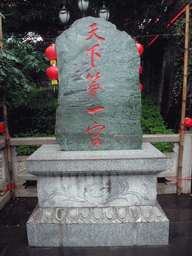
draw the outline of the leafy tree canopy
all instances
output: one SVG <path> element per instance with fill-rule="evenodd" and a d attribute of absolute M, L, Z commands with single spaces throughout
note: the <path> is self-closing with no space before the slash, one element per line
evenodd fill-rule
<path fill-rule="evenodd" d="M 14 105 L 15 102 L 18 102 L 18 98 L 21 102 L 25 102 L 26 93 L 32 88 L 36 88 L 42 86 L 43 83 L 46 83 L 47 77 L 45 71 L 47 67 L 45 55 L 32 46 L 27 44 L 23 44 L 15 40 L 5 43 L 3 50 L 0 51 L 0 95 L 3 95 L 3 83 L 6 87 L 6 97 L 8 105 Z"/>
<path fill-rule="evenodd" d="M 59 20 L 58 13 L 64 3 L 65 5 L 70 12 L 70 19 L 67 26 L 69 26 L 77 19 L 81 18 L 83 14 L 79 9 L 77 4 L 77 0 L 18 0 L 3 0 L 1 3 L 1 11 L 5 18 L 3 22 L 3 30 L 6 34 L 14 32 L 15 33 L 22 33 L 32 31 L 38 33 L 44 37 L 51 37 L 53 38 L 57 36 L 59 31 L 62 31 L 64 26 Z M 165 9 L 165 5 L 162 0 L 133 0 L 129 1 L 125 0 L 106 0 L 105 3 L 110 12 L 110 21 L 116 25 L 118 29 L 126 31 L 133 36 L 137 35 L 146 34 L 157 18 L 161 18 L 164 14 Z M 90 0 L 89 8 L 86 12 L 86 16 L 98 16 L 98 12 L 101 8 L 103 4 L 103 0 Z"/>

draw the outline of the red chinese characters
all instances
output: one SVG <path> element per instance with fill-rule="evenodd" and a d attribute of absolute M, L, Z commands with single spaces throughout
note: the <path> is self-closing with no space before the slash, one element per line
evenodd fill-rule
<path fill-rule="evenodd" d="M 106 129 L 106 127 L 102 125 L 98 125 L 97 122 L 94 121 L 94 123 L 96 126 L 92 128 L 89 127 L 89 125 L 86 131 L 86 135 L 87 134 L 91 131 L 98 128 L 101 128 L 99 131 L 93 134 L 92 135 L 93 138 L 97 138 L 99 135 L 99 134 L 101 131 Z"/>
<path fill-rule="evenodd" d="M 100 140 L 101 141 L 100 139 L 97 139 L 93 141 L 92 140 L 91 145 L 94 145 L 94 142 L 96 146 L 99 145 L 97 146 L 101 146 Z"/>
<path fill-rule="evenodd" d="M 92 95 L 95 99 L 96 95 L 96 91 L 99 90 L 100 86 L 100 84 L 98 84 L 97 80 L 100 79 L 100 72 L 98 72 L 93 75 L 93 76 L 89 73 L 86 78 L 87 80 L 89 79 L 93 79 L 92 83 L 91 81 L 91 86 L 87 89 L 90 90 L 90 93 L 86 96 L 89 97 Z M 87 134 L 95 129 L 101 128 L 91 136 L 96 140 L 92 140 L 91 145 L 100 146 L 101 146 L 101 141 L 98 137 L 101 131 L 105 130 L 107 128 L 103 125 L 98 125 L 96 121 L 94 121 L 95 127 L 92 128 L 91 129 L 89 125 L 85 133 Z M 94 58 L 95 54 L 98 59 L 102 58 L 98 52 L 94 52 L 99 48 L 100 45 L 99 44 L 95 44 L 92 48 L 88 49 L 86 49 L 86 51 L 91 53 L 91 68 L 94 69 L 95 69 Z M 85 40 L 90 40 L 94 37 L 101 42 L 106 40 L 103 38 L 97 35 L 96 32 L 97 30 L 98 32 L 97 24 L 95 23 L 89 26 L 92 30 L 89 32 L 87 33 L 91 36 Z M 93 108 L 87 109 L 87 111 L 89 114 L 93 114 L 99 111 L 105 110 L 103 106 L 98 106 Z"/>
<path fill-rule="evenodd" d="M 102 125 L 98 125 L 97 122 L 94 121 L 94 123 L 96 126 L 92 128 L 89 127 L 89 125 L 86 131 L 86 135 L 87 134 L 91 131 L 95 129 L 99 128 L 101 129 L 97 132 L 96 132 L 93 134 L 92 135 L 93 138 L 97 138 L 98 137 L 100 132 L 106 129 L 106 127 Z M 96 144 L 94 145 L 100 145 L 98 146 L 102 145 L 100 143 L 100 139 L 98 139 L 91 142 L 91 144 L 92 146 L 95 142 Z"/>
<path fill-rule="evenodd" d="M 91 65 L 92 69 L 95 69 L 94 61 L 94 53 L 95 49 L 99 47 L 99 45 L 97 44 L 90 49 L 86 49 L 87 52 L 91 52 Z M 95 53 L 95 54 L 99 60 L 101 57 L 98 53 Z"/>
<path fill-rule="evenodd" d="M 94 78 L 95 75 L 95 78 L 91 84 L 91 87 L 90 85 L 89 90 L 91 90 L 91 92 L 86 96 L 89 97 L 93 92 L 93 96 L 95 99 L 95 91 L 99 89 L 100 87 L 100 85 L 98 84 L 94 84 L 96 83 L 96 79 L 97 81 L 100 77 L 100 72 L 98 72 L 94 75 L 92 77 L 90 73 L 89 73 L 86 78 L 87 79 Z"/>
<path fill-rule="evenodd" d="M 94 36 L 97 40 L 101 41 L 105 41 L 105 39 L 101 37 L 100 37 L 95 33 L 98 29 L 99 28 L 94 28 L 98 25 L 95 23 L 89 26 L 92 30 L 89 32 L 87 33 L 91 35 L 90 37 L 85 40 L 91 40 Z M 90 49 L 86 49 L 86 51 L 91 52 L 91 65 L 92 69 L 95 69 L 94 60 L 94 54 L 96 55 L 99 60 L 101 57 L 98 53 L 94 53 L 95 49 L 99 47 L 101 45 L 97 44 L 95 45 Z"/>
<path fill-rule="evenodd" d="M 104 107 L 103 106 L 99 106 L 94 108 L 88 109 L 87 108 L 87 112 L 90 114 L 93 114 L 99 111 L 104 110 Z"/>
<path fill-rule="evenodd" d="M 95 23 L 90 26 L 89 27 L 93 30 L 87 33 L 91 35 L 91 36 L 85 40 L 89 40 L 93 38 L 93 36 L 95 36 L 97 40 L 98 39 L 100 41 L 105 41 L 105 39 L 101 37 L 100 37 L 94 33 L 99 29 L 97 27 L 96 29 L 94 28 L 98 25 Z"/>

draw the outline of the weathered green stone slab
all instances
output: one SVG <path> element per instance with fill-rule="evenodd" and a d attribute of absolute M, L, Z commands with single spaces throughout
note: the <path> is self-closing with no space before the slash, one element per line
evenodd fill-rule
<path fill-rule="evenodd" d="M 77 150 L 81 151 L 98 150 L 117 150 L 140 149 L 142 144 L 142 133 L 140 124 L 141 106 L 141 98 L 139 76 L 140 57 L 136 47 L 135 41 L 125 32 L 118 31 L 115 25 L 100 18 L 87 17 L 79 20 L 75 21 L 71 28 L 62 33 L 56 40 L 57 63 L 59 78 L 59 87 L 58 106 L 56 116 L 56 137 L 62 149 L 69 151 Z M 87 77 L 89 73 L 93 77 Z M 90 113 L 95 111 L 95 107 L 98 112 Z M 95 46 L 95 50 L 90 50 Z M 94 86 L 99 89 L 94 90 Z M 99 128 L 90 129 L 97 126 Z M 95 74 L 98 73 L 97 79 Z"/>

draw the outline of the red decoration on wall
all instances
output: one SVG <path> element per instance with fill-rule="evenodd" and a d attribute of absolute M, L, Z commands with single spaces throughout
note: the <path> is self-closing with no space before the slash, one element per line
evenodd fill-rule
<path fill-rule="evenodd" d="M 141 83 L 140 84 L 140 91 L 144 90 L 143 89 L 143 87 Z"/>
<path fill-rule="evenodd" d="M 90 114 L 93 114 L 99 111 L 104 110 L 104 107 L 103 106 L 99 106 L 94 108 L 88 109 L 87 108 L 87 112 Z"/>
<path fill-rule="evenodd" d="M 52 45 L 48 47 L 45 52 L 46 57 L 51 60 L 56 60 L 57 59 L 57 55 L 55 49 L 55 45 Z"/>
<path fill-rule="evenodd" d="M 142 55 L 142 54 L 144 50 L 143 46 L 141 44 L 137 43 L 136 42 L 136 46 L 140 55 Z"/>
<path fill-rule="evenodd" d="M 186 118 L 184 122 L 184 126 L 187 128 L 188 128 L 192 127 L 192 118 Z"/>
<path fill-rule="evenodd" d="M 142 72 L 142 66 L 140 64 L 139 70 L 139 74 L 143 73 Z"/>
<path fill-rule="evenodd" d="M 5 128 L 3 124 L 0 124 L 0 133 L 4 134 L 3 133 L 5 132 Z"/>
<path fill-rule="evenodd" d="M 58 75 L 57 66 L 51 66 L 47 69 L 46 73 L 49 78 L 53 80 L 58 80 Z"/>

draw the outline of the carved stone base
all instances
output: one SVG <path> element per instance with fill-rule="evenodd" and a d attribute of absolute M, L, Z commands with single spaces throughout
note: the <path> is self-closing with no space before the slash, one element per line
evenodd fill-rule
<path fill-rule="evenodd" d="M 56 247 L 61 246 L 81 247 L 92 246 L 120 246 L 143 245 L 164 245 L 168 244 L 169 222 L 159 205 L 156 203 L 157 183 L 157 174 L 166 169 L 166 157 L 149 143 L 144 143 L 141 150 L 133 150 L 89 151 L 61 151 L 58 145 L 44 145 L 28 158 L 27 163 L 28 172 L 37 176 L 37 180 L 38 200 L 39 204 L 34 211 L 27 224 L 27 229 L 29 245 L 40 247 L 52 246 Z"/>
<path fill-rule="evenodd" d="M 77 247 L 100 246 L 117 246 L 148 245 L 168 245 L 169 223 L 167 218 L 158 203 L 154 206 L 143 206 L 121 207 L 113 207 L 101 208 L 97 207 L 89 208 L 42 208 L 36 207 L 27 223 L 28 236 L 29 246 L 41 247 L 57 247 L 62 246 Z"/>
<path fill-rule="evenodd" d="M 142 205 L 155 205 L 156 201 L 156 194 L 157 174 L 151 175 L 102 175 L 92 176 L 94 175 L 82 176 L 50 177 L 37 177 L 38 200 L 39 206 L 43 208 L 50 207 L 111 207 Z"/>

